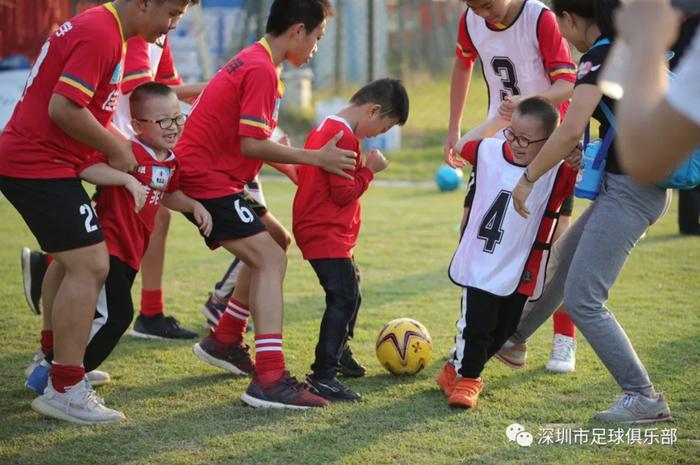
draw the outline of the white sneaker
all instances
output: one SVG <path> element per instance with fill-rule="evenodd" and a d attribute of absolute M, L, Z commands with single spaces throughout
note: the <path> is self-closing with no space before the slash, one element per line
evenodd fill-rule
<path fill-rule="evenodd" d="M 86 373 L 87 379 L 93 387 L 100 386 L 111 382 L 111 377 L 109 373 L 99 370 L 94 370 Z M 39 348 L 33 357 L 31 364 L 25 369 L 25 377 L 29 377 L 38 365 L 45 361 L 45 356 L 40 348 Z"/>
<path fill-rule="evenodd" d="M 595 419 L 602 422 L 630 424 L 637 424 L 658 422 L 671 420 L 672 418 L 668 405 L 663 395 L 659 393 L 656 398 L 649 398 L 635 392 L 625 392 L 623 395 L 619 396 L 617 402 L 609 409 L 596 414 Z"/>
<path fill-rule="evenodd" d="M 521 344 L 515 343 L 508 339 L 504 344 L 500 350 L 495 354 L 495 358 L 506 364 L 508 366 L 513 369 L 520 369 L 525 366 L 527 358 L 527 344 Z"/>
<path fill-rule="evenodd" d="M 111 378 L 110 374 L 104 371 L 98 370 L 94 370 L 86 373 L 86 377 L 90 384 L 94 387 L 103 385 L 111 382 Z"/>
<path fill-rule="evenodd" d="M 31 406 L 37 412 L 50 417 L 70 422 L 84 425 L 113 423 L 125 419 L 123 413 L 106 407 L 104 402 L 86 382 L 81 382 L 70 388 L 64 393 L 60 393 L 55 390 L 50 380 L 43 394 L 32 401 Z"/>
<path fill-rule="evenodd" d="M 575 356 L 576 350 L 576 342 L 574 338 L 559 334 L 555 334 L 553 340 L 553 344 L 549 361 L 546 365 L 546 369 L 551 372 L 558 373 L 567 373 L 575 371 L 575 364 L 576 360 Z"/>

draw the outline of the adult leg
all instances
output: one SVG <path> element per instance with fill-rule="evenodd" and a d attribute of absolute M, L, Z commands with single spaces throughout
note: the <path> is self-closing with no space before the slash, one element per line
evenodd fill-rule
<path fill-rule="evenodd" d="M 633 182 L 628 176 L 608 175 L 601 193 L 596 201 L 596 208 L 587 223 L 571 264 L 570 273 L 571 279 L 567 280 L 564 291 L 565 305 L 577 326 L 623 390 L 639 392 L 644 395 L 653 395 L 653 387 L 646 371 L 622 328 L 605 305 L 609 292 L 637 241 L 650 225 L 654 223 L 663 211 L 665 203 L 665 191 L 654 186 L 641 186 Z"/>

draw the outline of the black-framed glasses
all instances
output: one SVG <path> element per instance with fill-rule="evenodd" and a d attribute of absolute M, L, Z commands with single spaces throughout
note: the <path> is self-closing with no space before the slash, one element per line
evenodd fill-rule
<path fill-rule="evenodd" d="M 530 140 L 526 137 L 522 136 L 517 136 L 514 132 L 510 126 L 504 129 L 504 133 L 505 137 L 508 142 L 514 143 L 521 148 L 527 148 L 531 144 L 544 141 L 548 139 L 548 137 L 536 140 Z"/>
<path fill-rule="evenodd" d="M 175 124 L 180 127 L 184 125 L 188 116 L 184 114 L 181 114 L 173 118 L 165 118 L 158 120 L 145 119 L 135 118 L 137 121 L 154 123 L 159 125 L 160 128 L 166 130 L 171 128 Z"/>

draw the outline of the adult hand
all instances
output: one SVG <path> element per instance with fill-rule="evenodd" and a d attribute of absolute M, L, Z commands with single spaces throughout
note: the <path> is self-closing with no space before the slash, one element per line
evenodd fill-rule
<path fill-rule="evenodd" d="M 459 131 L 449 131 L 447 139 L 444 146 L 444 162 L 453 168 L 460 168 L 465 165 L 465 161 L 458 156 L 460 155 L 456 152 L 455 148 L 460 138 Z"/>
<path fill-rule="evenodd" d="M 526 206 L 526 202 L 533 188 L 534 184 L 527 181 L 524 177 L 521 177 L 513 191 L 513 196 L 514 208 L 518 214 L 527 219 L 530 213 Z"/>

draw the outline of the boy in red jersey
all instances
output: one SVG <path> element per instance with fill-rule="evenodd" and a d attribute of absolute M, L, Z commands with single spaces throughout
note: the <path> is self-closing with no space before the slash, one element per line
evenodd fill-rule
<path fill-rule="evenodd" d="M 568 107 L 576 76 L 576 67 L 566 40 L 561 36 L 554 13 L 538 0 L 464 0 L 468 8 L 460 18 L 451 85 L 449 127 L 444 156 L 446 163 L 455 166 L 463 164 L 452 150 L 459 137 L 461 121 L 475 61 L 480 58 L 489 99 L 488 118 L 500 115 L 508 120 L 520 100 L 532 96 L 541 96 L 556 104 L 563 119 Z M 560 373 L 573 371 L 575 367 L 575 327 L 562 307 L 553 317 L 554 325 L 553 349 L 546 369 Z M 512 345 L 508 343 L 496 357 L 513 368 L 522 368 L 526 362 L 527 345 Z M 573 208 L 573 195 L 566 199 L 561 211 L 561 219 L 555 235 L 555 240 L 568 229 Z M 473 195 L 473 178 L 470 179 L 462 225 L 466 219 Z"/>
<path fill-rule="evenodd" d="M 108 129 L 120 91 L 126 39 L 138 35 L 151 42 L 176 25 L 189 4 L 198 0 L 117 0 L 88 10 L 63 24 L 45 43 L 29 76 L 24 93 L 0 139 L 0 190 L 20 213 L 43 249 L 55 257 L 44 285 L 45 304 L 52 306 L 55 354 L 51 379 L 53 394 L 49 400 L 61 410 L 63 419 L 84 423 L 95 423 L 113 418 L 113 411 L 106 413 L 101 399 L 95 397 L 83 382 L 84 370 L 82 363 L 99 291 L 106 277 L 109 265 L 107 250 L 98 221 L 78 177 L 79 166 L 96 150 L 105 154 L 111 165 L 122 170 L 132 169 L 137 165 L 130 145 Z"/>
<path fill-rule="evenodd" d="M 343 178 L 312 166 L 301 166 L 298 175 L 298 187 L 293 206 L 293 231 L 298 246 L 313 268 L 325 293 L 326 307 L 322 318 L 312 371 L 306 381 L 329 401 L 357 401 L 362 397 L 335 378 L 341 364 L 341 357 L 348 340 L 352 336 L 361 301 L 359 272 L 354 260 L 354 249 L 359 232 L 361 219 L 360 197 L 368 188 L 375 174 L 387 167 L 387 161 L 379 150 L 372 150 L 367 153 L 365 162 L 350 172 L 352 179 Z M 335 115 L 328 116 L 308 137 L 304 147 L 311 149 L 322 147 L 339 131 L 344 133 L 337 146 L 354 151 L 360 156 L 360 140 L 365 137 L 373 137 L 386 132 L 395 125 L 404 125 L 408 118 L 409 100 L 404 86 L 397 79 L 380 79 L 363 86 L 350 100 L 350 104 Z"/>
<path fill-rule="evenodd" d="M 98 301 L 84 360 L 85 371 L 93 371 L 106 359 L 130 324 L 133 317 L 133 304 L 131 298 L 131 287 L 149 243 L 150 236 L 154 228 L 155 218 L 161 203 L 171 209 L 192 214 L 205 237 L 211 230 L 211 217 L 202 205 L 178 190 L 179 165 L 172 150 L 180 135 L 186 119 L 180 108 L 175 92 L 163 84 L 152 82 L 137 87 L 130 96 L 133 119 L 132 124 L 137 136 L 131 142 L 138 165 L 132 176 L 115 170 L 106 164 L 107 158 L 101 154 L 94 155 L 81 168 L 80 176 L 87 181 L 101 186 L 96 199 L 96 209 L 110 256 L 110 269 Z M 52 387 L 45 391 L 48 373 L 44 362 L 29 377 L 27 386 L 41 392 L 50 392 Z M 145 195 L 145 205 L 136 213 L 131 197 L 134 183 Z M 52 408 L 38 398 L 34 407 L 39 411 L 51 415 Z M 45 359 L 50 360 L 53 354 L 49 351 Z"/>
<path fill-rule="evenodd" d="M 234 311 L 224 313 L 212 334 L 192 348 L 199 358 L 213 365 L 241 373 L 252 373 L 253 364 L 242 341 L 248 317 L 252 312 L 255 325 L 256 354 L 255 375 L 241 400 L 254 407 L 299 408 L 327 406 L 326 400 L 314 394 L 286 371 L 282 347 L 282 323 L 283 309 L 282 286 L 287 260 L 285 252 L 267 231 L 265 225 L 251 208 L 243 194 L 244 185 L 257 175 L 263 162 L 300 163 L 315 165 L 350 178 L 343 170 L 354 168 L 356 153 L 334 146 L 342 134 L 338 134 L 320 150 L 299 149 L 282 145 L 270 140 L 277 118 L 284 86 L 279 79 L 276 67 L 285 61 L 298 68 L 309 61 L 325 31 L 326 19 L 333 13 L 329 0 L 277 0 L 272 4 L 264 37 L 232 58 L 214 77 L 195 103 L 183 136 L 176 149 L 182 165 L 181 187 L 184 192 L 201 202 L 213 217 L 213 229 L 206 242 L 210 248 L 224 247 L 244 263 L 237 280 L 236 293 L 242 297 L 237 303 Z"/>

